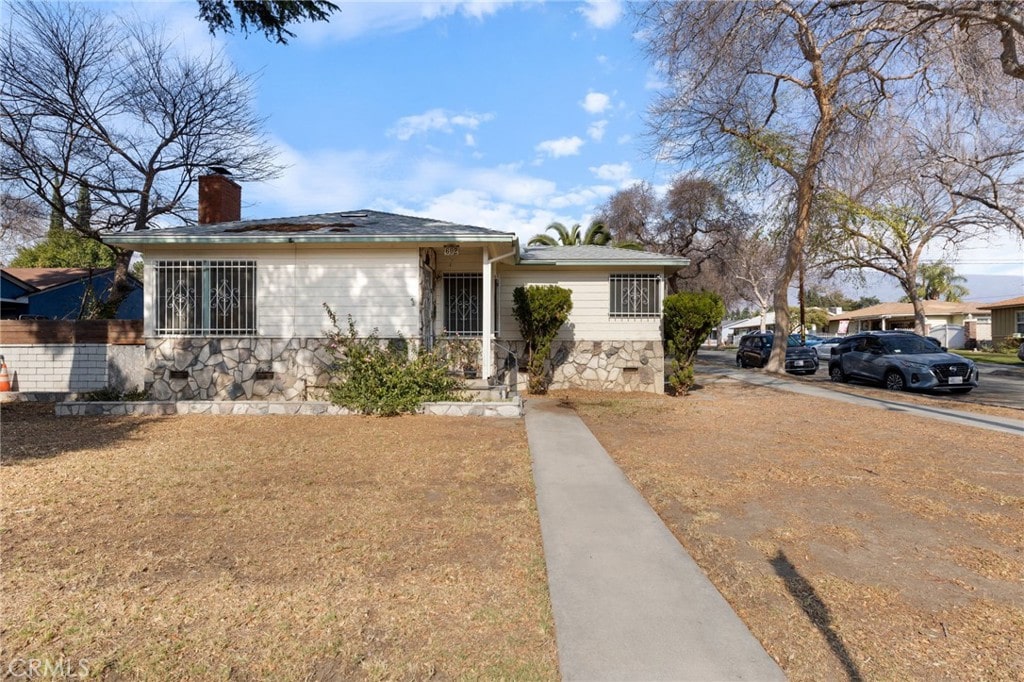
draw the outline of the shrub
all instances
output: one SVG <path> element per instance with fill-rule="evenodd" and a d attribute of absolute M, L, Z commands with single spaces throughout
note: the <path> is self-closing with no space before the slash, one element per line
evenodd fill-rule
<path fill-rule="evenodd" d="M 521 333 L 526 345 L 527 366 L 529 374 L 529 392 L 534 393 L 545 394 L 550 383 L 550 371 L 546 365 L 554 338 L 561 327 L 567 320 L 572 309 L 571 290 L 553 285 L 518 287 L 513 291 L 514 308 L 513 313 L 519 324 Z"/>
<path fill-rule="evenodd" d="M 360 338 L 350 315 L 346 332 L 339 328 L 335 313 L 324 304 L 333 328 L 325 332 L 334 361 L 331 368 L 332 382 L 327 390 L 333 403 L 367 414 L 386 416 L 415 412 L 424 402 L 455 400 L 464 386 L 459 379 L 450 375 L 444 358 L 435 351 L 427 351 L 421 348 L 411 355 L 404 338 L 383 345 L 375 328 L 368 337 Z"/>
<path fill-rule="evenodd" d="M 669 353 L 674 357 L 670 366 L 669 383 L 677 394 L 685 394 L 694 383 L 693 367 L 697 352 L 701 344 L 722 320 L 725 314 L 725 308 L 721 298 L 712 292 L 680 292 L 666 297 L 664 304 L 664 333 Z"/>
<path fill-rule="evenodd" d="M 127 402 L 144 401 L 149 399 L 148 392 L 143 389 L 134 389 L 122 390 L 109 386 L 104 388 L 85 393 L 78 397 L 78 401 L 119 402 Z"/>

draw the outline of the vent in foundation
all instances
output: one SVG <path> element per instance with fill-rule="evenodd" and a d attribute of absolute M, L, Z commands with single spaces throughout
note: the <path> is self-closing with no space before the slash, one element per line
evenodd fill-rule
<path fill-rule="evenodd" d="M 634 366 L 632 367 L 624 367 L 622 371 L 624 372 L 622 373 L 637 373 L 639 370 L 639 368 Z"/>
<path fill-rule="evenodd" d="M 272 371 L 256 371 L 254 374 L 254 378 L 256 381 L 275 380 L 275 373 Z"/>
<path fill-rule="evenodd" d="M 188 371 L 184 370 L 171 370 L 169 373 L 169 378 L 173 380 L 174 379 L 188 379 L 189 375 Z"/>

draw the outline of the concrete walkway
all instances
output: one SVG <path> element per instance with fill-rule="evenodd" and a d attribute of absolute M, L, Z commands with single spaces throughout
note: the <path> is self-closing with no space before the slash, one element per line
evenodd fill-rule
<path fill-rule="evenodd" d="M 785 680 L 784 674 L 625 476 L 575 413 L 551 400 L 531 398 L 526 405 L 526 418 L 562 679 L 572 680 Z"/>

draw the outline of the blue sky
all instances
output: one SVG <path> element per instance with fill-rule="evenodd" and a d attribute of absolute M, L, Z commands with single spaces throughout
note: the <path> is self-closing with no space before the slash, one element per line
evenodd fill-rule
<path fill-rule="evenodd" d="M 680 168 L 654 162 L 643 118 L 658 85 L 657 75 L 634 38 L 635 26 L 627 7 L 621 2 L 339 2 L 343 10 L 328 23 L 302 25 L 286 47 L 268 41 L 260 34 L 210 37 L 191 0 L 141 5 L 159 16 L 188 49 L 221 48 L 243 71 L 260 73 L 256 100 L 286 169 L 278 180 L 243 187 L 243 217 L 259 218 L 356 209 L 386 210 L 512 231 L 527 239 L 554 221 L 587 223 L 598 205 L 617 190 L 641 179 L 663 187 Z M 1024 295 L 1024 245 L 1004 236 L 989 244 L 980 240 L 963 248 L 956 259 L 960 272 L 1019 276 L 1022 285 L 1006 296 Z"/>

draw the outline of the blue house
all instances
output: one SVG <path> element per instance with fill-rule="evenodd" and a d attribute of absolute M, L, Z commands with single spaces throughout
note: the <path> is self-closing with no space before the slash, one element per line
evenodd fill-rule
<path fill-rule="evenodd" d="M 79 318 L 84 301 L 90 292 L 101 300 L 105 300 L 111 288 L 114 277 L 114 269 L 91 270 L 82 268 L 0 268 L 0 319 L 31 319 L 74 320 Z M 118 309 L 116 319 L 143 319 L 143 292 L 141 282 L 130 276 L 132 291 Z"/>

